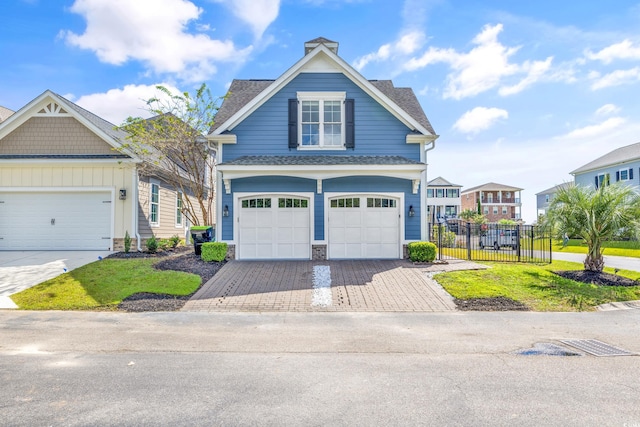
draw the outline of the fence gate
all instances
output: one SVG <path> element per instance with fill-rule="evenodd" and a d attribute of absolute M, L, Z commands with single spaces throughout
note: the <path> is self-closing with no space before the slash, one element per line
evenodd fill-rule
<path fill-rule="evenodd" d="M 552 240 L 549 231 L 541 226 L 528 225 L 478 224 L 460 220 L 448 220 L 434 224 L 429 224 L 429 239 L 438 247 L 437 259 L 441 260 L 454 259 L 462 259 L 476 261 L 493 261 L 539 263 L 552 263 Z"/>

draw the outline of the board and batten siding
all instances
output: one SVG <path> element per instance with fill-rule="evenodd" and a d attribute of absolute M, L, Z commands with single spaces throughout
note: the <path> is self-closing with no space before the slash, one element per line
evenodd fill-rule
<path fill-rule="evenodd" d="M 415 161 L 421 161 L 420 144 L 406 144 L 406 135 L 412 131 L 345 76 L 339 73 L 304 73 L 299 75 L 244 120 L 232 131 L 237 137 L 237 144 L 225 145 L 223 153 L 223 163 L 245 155 L 293 155 L 297 156 L 316 155 L 379 155 L 402 156 Z M 335 91 L 346 92 L 346 98 L 355 99 L 355 149 L 339 150 L 288 150 L 288 99 L 297 98 L 297 91 L 311 92 Z"/>
<path fill-rule="evenodd" d="M 133 170 L 134 164 L 87 164 L 3 164 L 0 168 L 0 192 L 3 187 L 15 190 L 23 186 L 26 190 L 32 188 L 45 189 L 50 188 L 56 191 L 64 191 L 64 188 L 92 190 L 96 188 L 112 190 L 114 195 L 113 205 L 114 219 L 114 238 L 123 238 L 126 230 L 131 232 L 133 218 L 132 193 L 134 177 Z M 128 196 L 126 200 L 119 200 L 118 191 L 123 188 L 127 190 Z"/>

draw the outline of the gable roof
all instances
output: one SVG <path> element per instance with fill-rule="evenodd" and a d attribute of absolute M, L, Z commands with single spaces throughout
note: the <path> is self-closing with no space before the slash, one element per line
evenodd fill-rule
<path fill-rule="evenodd" d="M 427 183 L 427 186 L 432 186 L 451 187 L 462 187 L 461 185 L 455 184 L 454 184 L 443 178 L 439 176 L 439 177 L 436 178 L 432 180 Z"/>
<path fill-rule="evenodd" d="M 463 190 L 461 194 L 478 191 L 521 191 L 524 189 L 520 188 L 491 182 L 482 185 Z"/>
<path fill-rule="evenodd" d="M 586 164 L 571 172 L 569 172 L 573 175 L 598 169 L 609 166 L 612 166 L 638 160 L 640 160 L 640 142 L 616 149 Z"/>
<path fill-rule="evenodd" d="M 357 71 L 334 53 L 333 48 L 327 47 L 327 43 L 336 43 L 319 38 L 306 44 L 318 42 L 313 49 L 276 80 L 234 80 L 216 116 L 216 122 L 210 131 L 210 135 L 218 135 L 231 130 L 298 75 L 305 71 L 315 60 L 322 61 L 330 65 L 343 74 L 374 99 L 408 127 L 419 134 L 438 138 L 413 92 L 410 88 L 395 88 L 390 80 L 372 81 L 367 80 Z"/>
<path fill-rule="evenodd" d="M 2 106 L 0 106 L 0 123 L 4 121 L 12 115 L 14 114 L 14 111 Z"/>
<path fill-rule="evenodd" d="M 61 96 L 49 90 L 46 90 L 0 124 L 0 139 L 4 137 L 23 124 L 30 118 L 35 117 L 39 114 L 53 113 L 63 116 L 73 117 L 107 143 L 116 149 L 120 148 L 121 142 L 126 138 L 127 133 L 117 128 L 111 123 L 90 112 Z M 57 108 L 57 111 L 49 111 L 50 108 Z M 53 107 L 52 104 L 57 104 L 57 107 Z"/>
<path fill-rule="evenodd" d="M 536 193 L 536 195 L 547 194 L 554 194 L 560 190 L 561 189 L 567 188 L 571 185 L 573 185 L 573 183 L 567 182 L 560 184 L 542 191 L 538 193 Z"/>

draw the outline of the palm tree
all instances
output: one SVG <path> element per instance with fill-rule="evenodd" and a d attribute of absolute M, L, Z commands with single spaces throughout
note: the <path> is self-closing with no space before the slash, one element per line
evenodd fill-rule
<path fill-rule="evenodd" d="M 638 232 L 640 225 L 640 195 L 630 186 L 622 184 L 616 184 L 608 186 L 603 185 L 598 189 L 593 189 L 589 187 L 570 185 L 559 190 L 550 204 L 546 218 L 547 224 L 551 226 L 557 236 L 567 233 L 571 236 L 578 236 L 584 240 L 588 247 L 588 251 L 584 264 L 585 270 L 600 272 L 604 269 L 603 250 L 602 243 L 611 239 L 621 228 L 631 227 Z"/>

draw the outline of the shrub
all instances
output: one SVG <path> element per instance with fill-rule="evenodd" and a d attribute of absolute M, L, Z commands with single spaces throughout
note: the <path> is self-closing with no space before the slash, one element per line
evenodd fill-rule
<path fill-rule="evenodd" d="M 225 259 L 227 252 L 227 243 L 221 242 L 206 242 L 202 244 L 201 251 L 201 259 L 206 262 L 215 261 L 222 261 Z"/>
<path fill-rule="evenodd" d="M 152 238 L 147 239 L 146 243 L 147 251 L 150 253 L 156 253 L 158 248 L 158 241 L 155 236 L 150 237 Z"/>
<path fill-rule="evenodd" d="M 169 239 L 159 239 L 158 241 L 158 245 L 159 249 L 165 251 L 168 249 L 169 249 L 171 243 L 170 243 Z"/>
<path fill-rule="evenodd" d="M 124 251 L 125 253 L 129 253 L 130 252 L 131 244 L 131 238 L 128 232 L 128 231 L 125 232 L 124 241 Z"/>
<path fill-rule="evenodd" d="M 173 235 L 169 240 L 171 248 L 175 248 L 180 244 L 181 240 L 180 236 L 176 235 Z"/>
<path fill-rule="evenodd" d="M 456 237 L 455 233 L 451 231 L 448 231 L 444 225 L 438 225 L 440 226 L 435 226 L 433 231 L 434 239 L 443 247 L 452 248 L 450 247 L 455 247 L 455 243 Z"/>
<path fill-rule="evenodd" d="M 417 242 L 412 242 L 408 244 L 408 248 L 409 258 L 414 262 L 431 262 L 435 260 L 436 254 L 436 247 L 434 243 L 422 241 Z"/>

